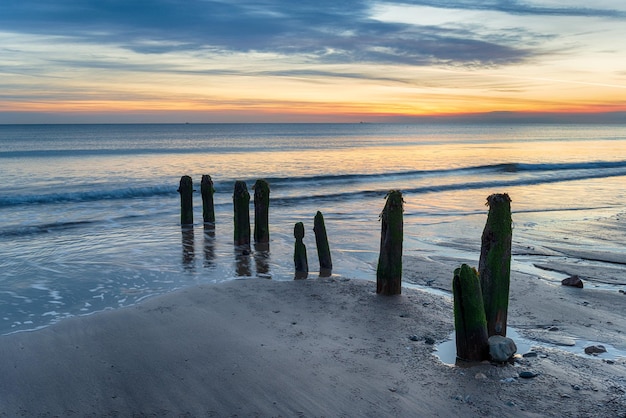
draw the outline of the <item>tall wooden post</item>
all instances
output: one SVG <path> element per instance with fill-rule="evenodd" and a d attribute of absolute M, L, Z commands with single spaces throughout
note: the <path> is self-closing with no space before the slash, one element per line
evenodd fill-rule
<path fill-rule="evenodd" d="M 487 331 L 487 326 L 480 284 L 477 271 L 464 264 L 454 271 L 453 286 L 455 332 L 456 338 L 457 358 L 468 361 L 481 361 L 488 359 L 489 349 Z"/>
<path fill-rule="evenodd" d="M 186 175 L 181 177 L 178 192 L 180 193 L 181 201 L 181 225 L 185 226 L 188 225 L 193 225 L 193 205 L 192 201 L 193 187 L 192 178 Z"/>
<path fill-rule="evenodd" d="M 254 188 L 254 201 L 255 215 L 254 238 L 255 243 L 269 243 L 269 206 L 270 188 L 267 181 L 260 179 L 256 181 Z"/>
<path fill-rule="evenodd" d="M 329 277 L 332 273 L 332 261 L 325 225 L 324 218 L 321 212 L 319 210 L 314 218 L 314 229 L 316 244 L 320 267 L 320 277 Z"/>
<path fill-rule="evenodd" d="M 250 246 L 250 226 L 249 205 L 250 197 L 245 181 L 236 181 L 234 188 L 233 200 L 234 208 L 234 242 L 236 246 Z"/>
<path fill-rule="evenodd" d="M 203 217 L 204 223 L 215 223 L 214 203 L 213 196 L 215 191 L 214 187 L 213 182 L 210 175 L 203 175 L 201 182 L 201 192 L 203 204 Z"/>
<path fill-rule="evenodd" d="M 510 204 L 511 200 L 508 194 L 492 194 L 486 199 L 489 210 L 487 221 L 482 236 L 482 243 L 478 269 L 479 273 L 486 316 L 489 336 L 496 335 L 506 336 L 508 303 L 509 297 L 511 252 L 512 242 L 512 221 Z"/>
<path fill-rule="evenodd" d="M 397 190 L 393 190 L 388 193 L 385 206 L 380 216 L 382 222 L 380 251 L 377 270 L 377 293 L 385 295 L 392 295 L 401 294 L 402 260 L 403 236 L 403 202 L 402 193 Z"/>
<path fill-rule="evenodd" d="M 306 279 L 308 275 L 308 263 L 305 243 L 304 245 L 303 240 L 305 233 L 304 224 L 301 222 L 297 222 L 294 227 L 294 236 L 296 240 L 295 242 L 294 253 L 295 275 L 295 279 Z"/>

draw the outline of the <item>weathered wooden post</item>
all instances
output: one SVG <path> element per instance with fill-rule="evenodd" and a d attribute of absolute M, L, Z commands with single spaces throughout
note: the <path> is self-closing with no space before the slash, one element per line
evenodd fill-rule
<path fill-rule="evenodd" d="M 489 349 L 488 343 L 487 326 L 478 272 L 464 263 L 462 266 L 454 271 L 453 286 L 454 312 L 457 358 L 468 361 L 482 361 L 488 359 Z"/>
<path fill-rule="evenodd" d="M 487 221 L 482 234 L 482 243 L 478 269 L 479 273 L 487 322 L 488 336 L 499 335 L 506 336 L 508 303 L 509 297 L 512 236 L 512 221 L 510 204 L 511 200 L 508 194 L 492 194 L 486 199 L 489 210 Z"/>
<path fill-rule="evenodd" d="M 401 294 L 402 260 L 403 236 L 403 202 L 402 193 L 397 190 L 392 190 L 387 194 L 385 206 L 380 216 L 382 222 L 380 250 L 377 271 L 377 293 L 385 295 L 392 295 Z"/>
<path fill-rule="evenodd" d="M 305 233 L 304 224 L 301 222 L 297 222 L 294 227 L 294 236 L 296 240 L 295 243 L 294 253 L 295 275 L 295 279 L 306 279 L 308 275 L 308 263 L 305 243 L 304 245 L 303 240 Z"/>
<path fill-rule="evenodd" d="M 193 225 L 193 205 L 192 201 L 193 187 L 192 178 L 186 175 L 181 177 L 178 192 L 180 193 L 181 201 L 181 225 Z"/>
<path fill-rule="evenodd" d="M 269 206 L 270 188 L 267 181 L 260 179 L 256 181 L 254 188 L 254 201 L 255 215 L 254 238 L 255 243 L 265 243 L 269 242 Z"/>
<path fill-rule="evenodd" d="M 250 226 L 249 205 L 250 197 L 245 181 L 235 181 L 233 198 L 234 208 L 234 242 L 236 246 L 240 246 L 244 245 L 249 247 L 250 243 Z"/>
<path fill-rule="evenodd" d="M 318 211 L 314 218 L 314 229 L 316 244 L 320 267 L 320 277 L 329 277 L 332 273 L 332 261 L 325 225 L 323 214 L 319 211 Z"/>
<path fill-rule="evenodd" d="M 215 223 L 214 203 L 213 196 L 215 191 L 214 187 L 213 182 L 210 175 L 203 175 L 201 182 L 201 192 L 203 204 L 203 217 L 204 223 Z"/>

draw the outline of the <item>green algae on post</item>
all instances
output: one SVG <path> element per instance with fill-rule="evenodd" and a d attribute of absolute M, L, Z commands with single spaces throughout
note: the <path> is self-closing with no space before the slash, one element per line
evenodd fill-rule
<path fill-rule="evenodd" d="M 255 224 L 254 227 L 254 239 L 255 243 L 269 243 L 269 214 L 270 192 L 270 188 L 267 181 L 260 179 L 258 179 L 253 187 L 254 191 Z"/>
<path fill-rule="evenodd" d="M 305 244 L 303 243 L 303 239 L 305 234 L 305 230 L 303 222 L 297 222 L 294 227 L 294 236 L 296 240 L 295 242 L 294 253 L 295 279 L 306 279 L 308 275 L 308 263 Z"/>
<path fill-rule="evenodd" d="M 479 273 L 489 336 L 496 335 L 506 336 L 507 316 L 509 296 L 512 235 L 512 221 L 510 204 L 511 200 L 508 194 L 492 194 L 486 199 L 489 210 L 488 217 L 482 235 L 481 250 L 478 269 Z"/>
<path fill-rule="evenodd" d="M 250 222 L 249 207 L 250 197 L 245 181 L 235 181 L 233 198 L 234 212 L 234 242 L 236 246 L 244 245 L 249 246 L 250 242 Z"/>
<path fill-rule="evenodd" d="M 193 225 L 193 205 L 192 201 L 193 187 L 192 178 L 186 175 L 181 177 L 178 192 L 180 193 L 181 201 L 181 225 L 185 226 L 188 225 Z"/>
<path fill-rule="evenodd" d="M 489 351 L 486 319 L 478 272 L 464 263 L 460 268 L 455 269 L 452 286 L 453 290 L 455 331 L 456 337 L 457 358 L 468 361 L 482 361 L 488 358 Z"/>
<path fill-rule="evenodd" d="M 332 261 L 323 214 L 319 210 L 314 218 L 314 229 L 317 250 L 320 267 L 320 277 L 329 277 L 332 273 Z"/>
<path fill-rule="evenodd" d="M 210 175 L 202 175 L 201 184 L 201 192 L 203 204 L 203 219 L 204 223 L 215 223 L 214 203 L 213 196 L 215 192 L 213 182 Z"/>
<path fill-rule="evenodd" d="M 377 269 L 377 293 L 385 295 L 392 295 L 401 294 L 402 261 L 403 239 L 403 200 L 402 193 L 397 190 L 392 190 L 387 194 L 385 206 L 380 216 L 382 222 L 381 233 L 380 251 Z"/>

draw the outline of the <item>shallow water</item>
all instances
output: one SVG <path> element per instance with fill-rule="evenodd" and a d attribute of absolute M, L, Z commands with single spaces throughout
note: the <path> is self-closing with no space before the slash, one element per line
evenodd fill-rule
<path fill-rule="evenodd" d="M 110 125 L 0 126 L 0 322 L 0 334 L 45 326 L 66 317 L 131 305 L 149 296 L 200 283 L 208 283 L 260 274 L 275 280 L 293 280 L 293 224 L 304 221 L 311 278 L 318 269 L 313 232 L 313 217 L 319 209 L 324 214 L 333 258 L 334 274 L 374 280 L 380 236 L 379 216 L 388 189 L 402 189 L 405 202 L 405 252 L 422 251 L 443 255 L 455 250 L 478 256 L 480 236 L 486 217 L 485 197 L 494 192 L 508 192 L 512 199 L 515 245 L 535 249 L 542 254 L 553 253 L 579 263 L 604 263 L 614 266 L 626 258 L 624 247 L 626 208 L 626 126 L 427 125 Z M 232 243 L 232 188 L 235 180 L 246 180 L 250 189 L 257 178 L 267 178 L 271 187 L 269 254 L 253 251 L 248 255 L 238 255 Z M 195 219 L 193 234 L 180 230 L 178 183 L 181 175 L 192 175 L 197 191 L 202 174 L 210 174 L 215 182 L 216 224 L 212 231 L 202 224 L 199 192 L 194 195 Z M 547 258 L 531 256 L 515 260 L 526 269 Z M 606 260 L 585 260 L 590 252 Z M 626 282 L 618 280 L 610 285 L 626 289 Z"/>

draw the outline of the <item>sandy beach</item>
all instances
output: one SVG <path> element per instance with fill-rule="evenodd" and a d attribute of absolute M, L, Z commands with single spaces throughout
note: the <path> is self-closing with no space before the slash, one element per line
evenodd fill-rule
<path fill-rule="evenodd" d="M 188 288 L 147 300 L 137 306 L 68 319 L 42 330 L 0 337 L 0 416 L 151 416 L 164 417 L 281 416 L 285 417 L 394 416 L 448 417 L 452 416 L 533 417 L 624 417 L 626 413 L 626 357 L 610 359 L 568 352 L 544 346 L 532 347 L 538 356 L 518 359 L 514 364 L 500 365 L 486 363 L 465 367 L 443 364 L 436 355 L 437 344 L 448 339 L 453 329 L 451 298 L 418 289 L 404 289 L 401 297 L 376 296 L 374 282 L 334 277 L 282 282 L 254 278 Z M 513 273 L 509 323 L 526 336 L 559 343 L 573 337 L 606 342 L 617 350 L 626 350 L 625 320 L 626 300 L 624 294 L 551 286 L 525 274 Z M 449 288 L 449 270 L 460 260 L 405 257 L 405 276 L 422 277 L 433 287 Z M 538 374 L 529 380 L 518 377 L 523 370 Z"/>

